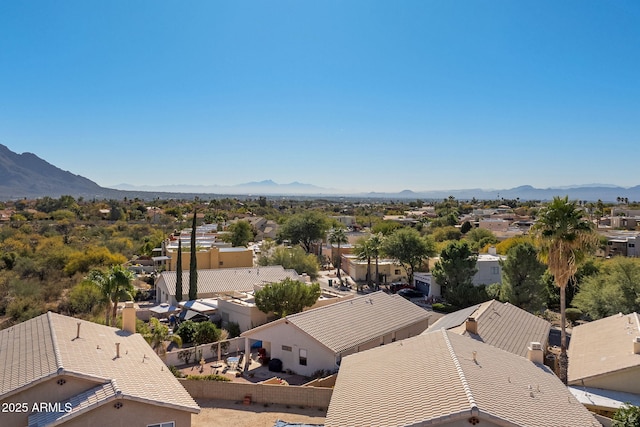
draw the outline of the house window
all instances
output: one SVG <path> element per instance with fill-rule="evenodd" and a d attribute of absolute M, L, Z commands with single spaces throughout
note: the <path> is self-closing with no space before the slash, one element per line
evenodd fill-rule
<path fill-rule="evenodd" d="M 307 350 L 305 349 L 299 349 L 299 364 L 305 366 L 307 365 Z"/>
<path fill-rule="evenodd" d="M 627 247 L 635 247 L 635 244 L 631 243 L 627 245 L 629 246 Z"/>
<path fill-rule="evenodd" d="M 147 427 L 175 427 L 175 422 L 173 421 L 169 422 L 159 423 L 157 424 L 147 425 Z"/>
<path fill-rule="evenodd" d="M 292 351 L 292 347 L 288 346 L 282 345 L 282 350 L 285 351 L 291 352 Z"/>
<path fill-rule="evenodd" d="M 491 274 L 495 275 L 499 274 L 499 267 L 491 267 Z"/>
<path fill-rule="evenodd" d="M 395 269 L 395 270 L 394 274 L 396 275 L 400 275 L 401 273 L 400 269 Z"/>
<path fill-rule="evenodd" d="M 219 261 L 219 266 L 222 266 L 223 265 L 223 261 Z"/>

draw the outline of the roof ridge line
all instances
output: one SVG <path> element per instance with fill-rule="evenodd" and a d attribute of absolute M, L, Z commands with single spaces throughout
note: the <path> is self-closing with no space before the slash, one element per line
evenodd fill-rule
<path fill-rule="evenodd" d="M 477 415 L 479 413 L 479 409 L 476 403 L 469 385 L 464 374 L 462 367 L 456 355 L 447 333 L 446 329 L 441 329 L 443 336 L 451 357 L 466 395 L 471 407 L 471 411 L 473 415 Z"/>
<path fill-rule="evenodd" d="M 640 331 L 640 320 L 639 316 L 637 312 L 633 312 L 636 322 L 636 326 L 638 331 Z"/>
<path fill-rule="evenodd" d="M 62 363 L 62 358 L 59 347 L 57 337 L 53 324 L 52 312 L 48 310 L 47 314 L 47 318 L 49 326 L 49 331 L 51 335 L 52 342 L 54 354 L 56 360 L 57 372 L 58 374 L 62 374 L 64 370 L 64 367 Z"/>

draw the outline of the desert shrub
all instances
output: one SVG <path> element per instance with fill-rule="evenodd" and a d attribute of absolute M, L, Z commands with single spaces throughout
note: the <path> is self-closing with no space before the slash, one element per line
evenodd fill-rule
<path fill-rule="evenodd" d="M 210 375 L 188 375 L 186 378 L 190 380 L 214 381 L 229 382 L 232 380 L 222 375 L 212 374 L 208 374 Z"/>

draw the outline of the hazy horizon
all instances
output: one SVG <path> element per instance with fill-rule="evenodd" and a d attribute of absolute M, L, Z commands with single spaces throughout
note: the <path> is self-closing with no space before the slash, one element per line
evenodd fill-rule
<path fill-rule="evenodd" d="M 194 1 L 184 4 L 156 1 L 94 4 L 78 0 L 9 3 L 3 4 L 0 20 L 0 102 L 0 142 L 16 153 L 31 152 L 60 168 L 108 187 L 122 183 L 133 185 L 233 185 L 270 179 L 279 183 L 301 182 L 344 192 L 384 192 L 467 189 L 502 189 L 528 185 L 538 188 L 562 187 L 602 182 L 627 188 L 635 185 L 636 150 L 640 145 L 640 58 L 640 3 L 634 1 L 498 2 L 414 0 L 405 1 L 243 2 Z"/>

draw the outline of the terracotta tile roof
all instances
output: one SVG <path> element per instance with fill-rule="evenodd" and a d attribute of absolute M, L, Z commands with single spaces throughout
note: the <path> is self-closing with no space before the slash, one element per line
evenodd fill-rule
<path fill-rule="evenodd" d="M 245 292 L 254 290 L 254 285 L 279 282 L 287 278 L 299 280 L 298 274 L 293 270 L 286 270 L 281 266 L 266 266 L 257 268 L 239 268 L 198 270 L 198 294 L 209 294 L 226 293 L 236 291 Z M 166 271 L 161 273 L 160 279 L 165 281 L 168 291 L 171 295 L 175 295 L 176 281 L 177 275 L 175 271 Z M 183 285 L 189 283 L 189 271 L 183 271 Z"/>
<path fill-rule="evenodd" d="M 94 381 L 98 384 L 105 384 L 114 381 L 122 397 L 197 413 L 200 408 L 140 335 L 127 333 L 118 329 L 49 312 L 0 332 L 0 384 L 1 390 L 0 399 L 27 388 L 48 377 L 58 375 L 70 375 Z M 120 343 L 120 357 L 116 358 L 116 343 Z M 80 338 L 76 338 L 78 325 L 80 322 Z"/>
<path fill-rule="evenodd" d="M 388 333 L 424 320 L 429 317 L 430 313 L 398 295 L 389 295 L 380 291 L 371 294 L 332 304 L 286 317 L 287 320 L 311 336 L 336 353 L 366 342 Z"/>
<path fill-rule="evenodd" d="M 540 427 L 565 426 L 596 426 L 600 425 L 546 366 L 534 364 L 525 358 L 444 329 L 348 356 L 343 358 L 324 426 L 372 426 L 443 425 L 464 422 L 474 417 L 494 425 Z"/>
<path fill-rule="evenodd" d="M 585 379 L 618 371 L 629 368 L 640 366 L 640 354 L 633 354 L 633 342 L 636 337 L 640 337 L 640 319 L 637 312 L 625 315 L 619 314 L 584 324 L 573 328 L 571 335 L 571 340 L 568 352 L 569 359 L 568 380 L 570 384 Z"/>
<path fill-rule="evenodd" d="M 426 331 L 432 332 L 443 327 L 457 333 L 469 335 L 486 343 L 518 355 L 526 357 L 529 344 L 533 342 L 540 342 L 545 349 L 547 343 L 551 326 L 549 322 L 508 303 L 501 303 L 495 300 L 491 300 L 479 305 L 470 307 L 450 314 L 440 319 Z M 465 321 L 467 317 L 475 317 L 479 334 L 475 335 L 466 332 Z"/>

